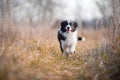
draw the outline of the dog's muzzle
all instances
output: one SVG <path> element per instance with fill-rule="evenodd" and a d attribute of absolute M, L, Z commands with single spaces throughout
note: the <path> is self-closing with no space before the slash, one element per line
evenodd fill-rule
<path fill-rule="evenodd" d="M 67 26 L 66 32 L 69 33 L 71 31 L 69 26 L 68 28 Z"/>

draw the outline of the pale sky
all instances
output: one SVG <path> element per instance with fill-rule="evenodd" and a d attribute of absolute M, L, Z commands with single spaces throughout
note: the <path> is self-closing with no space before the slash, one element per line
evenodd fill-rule
<path fill-rule="evenodd" d="M 107 6 L 108 5 L 108 8 L 109 6 L 108 2 L 110 1 L 108 0 L 100 0 L 102 1 L 98 0 L 61 0 L 61 3 L 59 4 L 63 4 L 64 8 L 63 6 L 60 10 L 58 10 L 59 15 L 58 13 L 57 17 L 60 18 L 66 19 L 66 18 L 70 19 L 74 19 L 78 18 L 76 19 L 89 20 L 97 18 L 95 19 L 101 19 L 103 16 L 99 9 L 100 8 L 96 5 L 95 1 L 96 3 L 96 1 L 103 5 Z M 107 11 L 105 12 L 109 14 L 111 12 L 109 10 L 105 10 Z M 79 17 L 77 17 L 75 16 L 77 12 L 78 15 L 79 13 Z M 77 6 L 76 4 L 77 2 Z M 107 4 L 105 4 L 106 2 Z M 79 5 L 79 9 L 78 7 Z M 60 11 L 62 12 L 59 12 Z"/>
<path fill-rule="evenodd" d="M 89 19 L 87 20 L 94 18 L 98 18 L 98 19 L 102 18 L 102 15 L 100 11 L 99 10 L 99 9 L 93 0 L 82 0 L 82 4 L 81 2 L 79 2 L 82 7 L 82 9 L 80 13 L 81 17 L 81 19 Z"/>
<path fill-rule="evenodd" d="M 54 16 L 55 18 L 68 19 L 75 19 L 88 20 L 97 19 L 101 19 L 103 16 L 98 7 L 96 4 L 96 2 L 100 3 L 102 5 L 107 7 L 105 11 L 106 15 L 110 15 L 111 12 L 110 3 L 111 0 L 55 0 L 55 2 L 59 5 L 63 5 L 61 6 L 57 6 L 53 8 L 54 12 Z M 40 18 L 38 17 L 42 15 L 39 13 L 40 11 L 38 8 L 33 6 L 33 3 L 27 2 L 27 0 L 21 0 L 20 3 L 21 1 L 21 5 L 15 8 L 15 12 L 14 10 L 16 16 L 18 20 L 23 21 L 21 20 L 26 18 L 26 16 L 30 16 L 29 15 L 33 17 L 33 21 L 36 21 Z M 78 16 L 76 16 L 76 15 L 77 12 L 77 15 L 80 15 Z M 22 16 L 19 16 L 20 15 Z"/>

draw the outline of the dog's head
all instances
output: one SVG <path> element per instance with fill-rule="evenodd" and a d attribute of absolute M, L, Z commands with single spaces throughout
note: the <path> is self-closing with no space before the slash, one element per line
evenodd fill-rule
<path fill-rule="evenodd" d="M 76 30 L 78 26 L 77 22 L 73 21 L 71 21 L 65 20 L 61 22 L 61 31 L 64 32 L 70 33 L 76 31 Z"/>

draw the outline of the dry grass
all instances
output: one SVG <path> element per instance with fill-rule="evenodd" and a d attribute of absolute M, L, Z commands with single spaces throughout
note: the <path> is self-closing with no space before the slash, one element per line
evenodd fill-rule
<path fill-rule="evenodd" d="M 119 57 L 120 55 L 118 54 L 120 51 L 119 47 L 115 48 L 116 50 L 115 54 L 110 55 L 106 53 L 105 53 L 103 44 L 105 40 L 108 40 L 103 36 L 105 31 L 106 30 L 100 30 L 96 31 L 92 30 L 83 30 L 83 32 L 79 31 L 79 35 L 83 36 L 87 39 L 86 40 L 85 42 L 78 42 L 77 49 L 77 53 L 76 55 L 72 55 L 67 59 L 61 56 L 61 52 L 59 46 L 59 44 L 56 37 L 57 35 L 57 30 L 49 30 L 51 29 L 47 27 L 49 26 L 41 26 L 44 28 L 39 27 L 21 26 L 8 25 L 4 25 L 4 28 L 2 25 L 0 28 L 0 76 L 0 80 L 106 80 L 115 79 L 113 75 L 116 71 L 117 73 L 119 62 Z"/>

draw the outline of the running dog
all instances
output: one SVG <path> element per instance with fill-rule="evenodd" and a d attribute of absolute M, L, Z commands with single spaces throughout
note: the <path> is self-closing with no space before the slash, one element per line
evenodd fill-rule
<path fill-rule="evenodd" d="M 66 55 L 68 58 L 69 53 L 70 54 L 76 53 L 75 52 L 76 45 L 78 40 L 85 41 L 85 38 L 83 37 L 78 37 L 77 33 L 77 29 L 78 25 L 77 22 L 73 21 L 65 20 L 61 22 L 61 27 L 58 31 L 58 40 L 60 44 L 60 47 L 63 55 Z"/>

